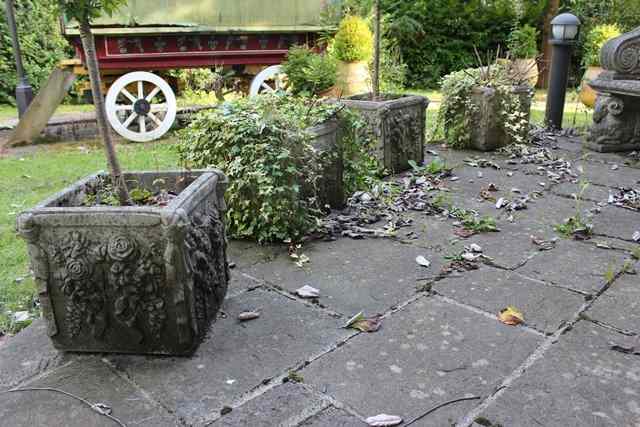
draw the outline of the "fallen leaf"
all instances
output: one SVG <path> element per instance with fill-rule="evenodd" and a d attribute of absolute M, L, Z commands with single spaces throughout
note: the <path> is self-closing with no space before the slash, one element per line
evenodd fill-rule
<path fill-rule="evenodd" d="M 454 230 L 454 234 L 457 236 L 465 239 L 473 236 L 477 233 L 476 232 L 472 230 L 464 228 L 458 228 Z"/>
<path fill-rule="evenodd" d="M 368 425 L 374 427 L 391 427 L 399 425 L 403 422 L 403 418 L 393 415 L 381 414 L 376 416 L 370 417 L 365 420 Z"/>
<path fill-rule="evenodd" d="M 507 325 L 515 326 L 520 324 L 524 322 L 524 319 L 522 313 L 518 311 L 515 307 L 510 306 L 500 312 L 498 317 L 501 322 Z"/>
<path fill-rule="evenodd" d="M 479 245 L 474 243 L 468 246 L 470 251 L 475 253 L 479 253 L 483 252 L 483 248 Z"/>
<path fill-rule="evenodd" d="M 370 333 L 378 331 L 382 325 L 382 315 L 377 315 L 371 318 L 365 318 L 363 312 L 360 312 L 349 320 L 343 328 L 348 329 L 348 328 Z"/>
<path fill-rule="evenodd" d="M 556 247 L 557 239 L 550 240 L 546 240 L 532 236 L 531 237 L 532 243 L 539 247 L 540 252 L 541 251 L 546 251 L 554 249 Z"/>
<path fill-rule="evenodd" d="M 495 204 L 496 209 L 500 209 L 509 204 L 509 201 L 503 197 L 497 200 L 496 205 Z"/>
<path fill-rule="evenodd" d="M 307 285 L 306 285 L 296 290 L 296 294 L 301 297 L 304 298 L 318 298 L 320 295 L 320 291 L 317 289 Z"/>
<path fill-rule="evenodd" d="M 632 238 L 634 241 L 639 242 L 640 242 L 640 231 L 636 231 L 633 235 Z"/>
<path fill-rule="evenodd" d="M 416 258 L 416 262 L 420 265 L 426 268 L 430 267 L 432 263 L 423 256 L 419 256 Z"/>
<path fill-rule="evenodd" d="M 468 252 L 463 254 L 462 253 L 461 257 L 463 260 L 472 262 L 477 260 L 478 259 L 483 255 L 479 254 L 476 254 Z"/>
<path fill-rule="evenodd" d="M 261 314 L 260 311 L 254 310 L 253 311 L 249 311 L 243 312 L 238 315 L 238 320 L 242 322 L 253 320 L 259 318 Z"/>

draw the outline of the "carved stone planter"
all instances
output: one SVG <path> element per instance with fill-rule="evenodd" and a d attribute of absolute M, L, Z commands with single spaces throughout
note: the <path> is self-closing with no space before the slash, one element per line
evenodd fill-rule
<path fill-rule="evenodd" d="M 409 161 L 412 160 L 420 164 L 424 159 L 426 112 L 429 102 L 427 98 L 419 96 L 383 95 L 381 100 L 370 101 L 370 95 L 361 95 L 339 100 L 349 108 L 360 112 L 367 123 L 364 136 L 371 138 L 374 142 L 375 155 L 381 166 L 393 173 L 404 171 L 410 169 Z"/>
<path fill-rule="evenodd" d="M 498 113 L 501 100 L 494 89 L 486 87 L 476 87 L 471 94 L 471 101 L 475 108 L 475 115 L 474 125 L 471 130 L 472 148 L 483 151 L 492 151 L 508 145 L 514 142 L 511 137 L 504 128 L 504 120 Z M 532 98 L 532 89 L 527 85 L 523 86 L 514 87 L 513 92 L 519 95 L 521 108 L 520 112 L 525 114 L 526 121 L 529 122 Z M 528 127 L 522 131 L 523 137 L 527 135 L 528 131 Z M 446 125 L 445 132 L 447 132 Z"/>
<path fill-rule="evenodd" d="M 86 192 L 97 183 L 102 174 L 88 177 L 19 216 L 17 223 L 19 233 L 27 242 L 32 267 L 38 287 L 43 314 L 48 323 L 48 333 L 57 348 L 65 351 L 134 353 L 172 355 L 189 355 L 196 349 L 214 320 L 226 293 L 229 276 L 226 258 L 226 242 L 222 216 L 225 209 L 223 195 L 227 185 L 226 177 L 218 171 L 195 171 L 187 175 L 178 172 L 126 174 L 126 180 L 142 188 L 157 189 L 158 185 L 179 195 L 165 207 L 82 207 Z"/>
<path fill-rule="evenodd" d="M 601 62 L 605 71 L 596 79 L 591 81 L 590 86 L 597 91 L 597 98 L 593 118 L 593 123 L 584 145 L 590 149 L 601 152 L 635 151 L 640 149 L 640 26 L 633 31 L 622 35 L 607 42 L 601 52 Z"/>
<path fill-rule="evenodd" d="M 318 185 L 318 191 L 320 200 L 323 205 L 328 205 L 334 208 L 340 208 L 344 206 L 345 199 L 343 183 L 343 159 L 340 142 L 341 134 L 339 124 L 337 120 L 332 120 L 317 126 L 307 129 L 313 138 L 311 142 L 312 146 L 320 153 L 325 163 L 323 170 L 323 175 Z M 310 190 L 304 191 L 308 194 Z"/>

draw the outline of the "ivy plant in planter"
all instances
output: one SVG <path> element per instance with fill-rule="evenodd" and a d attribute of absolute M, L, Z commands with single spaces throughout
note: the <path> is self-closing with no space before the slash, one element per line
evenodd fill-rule
<path fill-rule="evenodd" d="M 367 142 L 356 138 L 356 131 L 361 125 L 357 119 L 342 109 L 340 105 L 322 103 L 315 99 L 292 97 L 285 95 L 265 95 L 226 103 L 214 110 L 203 112 L 181 134 L 179 146 L 180 157 L 189 165 L 200 167 L 216 166 L 229 176 L 231 182 L 227 195 L 228 208 L 227 217 L 228 231 L 233 237 L 269 242 L 299 239 L 315 229 L 327 206 L 342 207 L 345 191 L 353 191 L 364 185 L 376 172 L 368 155 Z"/>
<path fill-rule="evenodd" d="M 79 22 L 82 41 L 85 49 L 99 126 L 106 150 L 110 174 L 100 173 L 84 179 L 18 216 L 17 231 L 26 240 L 44 317 L 48 323 L 48 333 L 57 348 L 70 351 L 111 352 L 174 355 L 189 355 L 196 349 L 216 315 L 226 293 L 228 278 L 225 231 L 222 217 L 225 207 L 223 196 L 228 181 L 220 171 L 207 171 L 152 173 L 121 173 L 107 124 L 104 103 L 90 22 L 104 12 L 110 13 L 125 2 L 118 0 L 57 0 L 62 11 Z"/>
<path fill-rule="evenodd" d="M 459 71 L 444 77 L 442 83 L 443 99 L 438 118 L 438 126 L 444 130 L 445 141 L 447 145 L 459 149 L 473 148 L 484 151 L 488 151 L 503 147 L 511 143 L 524 143 L 528 135 L 531 104 L 533 93 L 532 88 L 520 80 L 516 80 L 510 72 L 508 64 L 495 64 L 487 67 Z"/>

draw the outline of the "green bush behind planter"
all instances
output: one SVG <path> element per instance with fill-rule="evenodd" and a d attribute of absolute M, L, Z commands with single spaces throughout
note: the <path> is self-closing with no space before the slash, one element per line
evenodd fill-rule
<path fill-rule="evenodd" d="M 358 139 L 355 135 L 360 124 L 353 115 L 342 111 L 342 106 L 325 104 L 313 99 L 276 95 L 268 95 L 229 102 L 214 110 L 201 113 L 181 134 L 178 148 L 181 159 L 189 166 L 199 167 L 215 165 L 226 173 L 231 182 L 225 199 L 228 205 L 227 224 L 229 234 L 234 237 L 252 239 L 263 242 L 295 240 L 314 230 L 323 214 L 324 204 L 320 197 L 324 170 L 333 170 L 337 160 L 342 162 L 344 192 L 350 192 L 364 186 L 376 175 L 375 161 L 368 155 L 367 141 Z M 337 146 L 333 152 L 317 150 L 312 143 L 313 139 L 326 133 L 316 127 L 336 118 L 340 119 L 341 138 L 336 138 Z"/>

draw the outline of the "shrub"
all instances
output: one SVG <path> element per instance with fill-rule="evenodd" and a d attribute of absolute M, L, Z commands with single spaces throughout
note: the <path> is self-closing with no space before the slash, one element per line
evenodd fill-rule
<path fill-rule="evenodd" d="M 600 66 L 600 53 L 602 48 L 607 41 L 620 35 L 622 31 L 619 26 L 615 25 L 599 25 L 594 27 L 587 35 L 585 42 L 583 64 L 585 67 L 592 66 Z"/>
<path fill-rule="evenodd" d="M 343 109 L 339 106 L 320 103 L 314 100 L 283 95 L 267 95 L 225 103 L 217 109 L 199 114 L 186 130 L 181 132 L 178 150 L 180 157 L 188 166 L 221 168 L 229 177 L 230 183 L 226 196 L 228 206 L 227 223 L 229 234 L 236 238 L 248 238 L 263 242 L 296 240 L 315 229 L 322 212 L 313 191 L 328 158 L 316 152 L 310 144 L 310 136 L 305 129 L 319 124 L 336 115 Z M 364 170 L 370 158 L 366 155 L 367 145 L 353 137 L 344 138 L 341 150 L 345 157 L 345 183 L 349 185 L 349 190 L 368 181 L 366 174 L 374 174 L 375 170 Z M 345 125 L 346 131 L 359 126 Z M 303 188 L 312 190 L 309 196 Z"/>
<path fill-rule="evenodd" d="M 15 0 L 16 17 L 24 65 L 31 85 L 36 93 L 40 87 L 47 79 L 51 71 L 66 55 L 71 53 L 65 39 L 60 35 L 58 18 L 55 2 L 48 0 Z M 4 13 L 4 5 L 1 6 L 2 11 L 0 21 L 0 104 L 5 103 L 14 104 L 15 89 L 17 80 L 12 45 Z"/>
<path fill-rule="evenodd" d="M 529 25 L 525 25 L 523 26 L 514 28 L 514 29 L 509 36 L 508 43 L 508 48 L 512 58 L 519 59 L 524 59 L 535 58 L 538 54 L 537 41 L 539 33 L 537 29 Z"/>
<path fill-rule="evenodd" d="M 342 21 L 336 35 L 333 48 L 336 58 L 341 61 L 347 62 L 370 61 L 373 54 L 373 35 L 367 23 L 362 18 L 354 16 L 347 16 Z"/>
<path fill-rule="evenodd" d="M 438 115 L 438 127 L 444 130 L 445 143 L 454 148 L 460 149 L 469 148 L 471 144 L 471 132 L 477 120 L 478 108 L 472 101 L 472 93 L 475 88 L 480 86 L 494 89 L 498 100 L 498 105 L 495 118 L 514 142 L 521 143 L 525 142 L 526 133 L 528 122 L 522 115 L 519 95 L 514 93 L 513 89 L 516 82 L 510 76 L 508 64 L 494 64 L 489 67 L 464 70 L 445 76 L 442 81 L 443 100 Z"/>
<path fill-rule="evenodd" d="M 334 58 L 329 55 L 316 53 L 305 47 L 292 47 L 287 55 L 287 59 L 282 65 L 283 69 L 286 74 L 294 94 L 311 95 L 317 95 L 327 90 L 336 84 L 336 63 Z"/>

